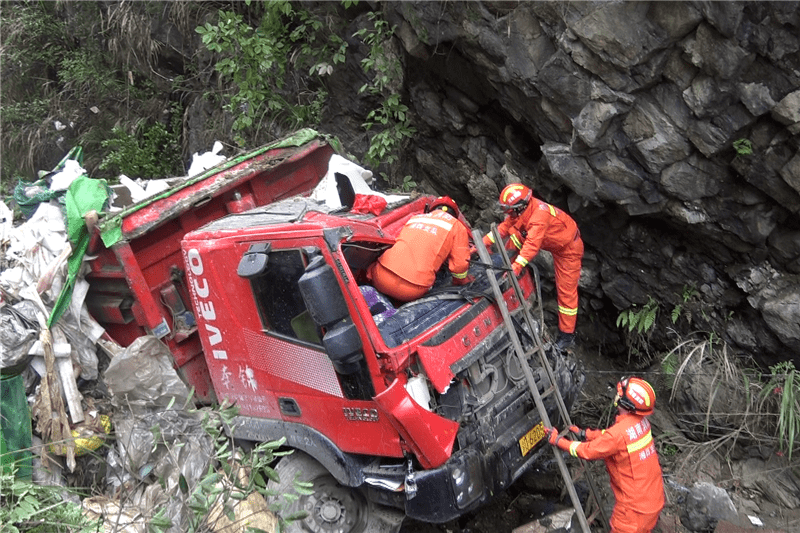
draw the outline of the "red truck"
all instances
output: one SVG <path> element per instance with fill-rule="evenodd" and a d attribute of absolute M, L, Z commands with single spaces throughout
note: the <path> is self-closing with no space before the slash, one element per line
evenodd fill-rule
<path fill-rule="evenodd" d="M 103 221 L 90 253 L 98 256 L 88 277 L 90 310 L 114 340 L 126 346 L 142 334 L 156 334 L 171 348 L 176 368 L 204 402 L 229 400 L 240 406 L 234 437 L 253 442 L 286 438 L 286 446 L 294 450 L 275 466 L 282 482 L 275 486 L 277 493 L 287 492 L 295 475 L 314 482 L 314 494 L 295 501 L 291 510 L 308 510 L 308 518 L 291 524 L 292 531 L 352 533 L 398 530 L 405 517 L 440 524 L 474 510 L 508 487 L 529 468 L 552 453 L 544 446 L 542 425 L 498 307 L 492 296 L 486 275 L 498 275 L 509 311 L 521 305 L 503 274 L 492 274 L 478 264 L 471 268 L 477 280 L 467 287 L 452 287 L 445 275 L 424 298 L 397 306 L 367 284 L 365 269 L 389 247 L 407 219 L 426 210 L 434 197 L 420 196 L 391 203 L 378 215 L 352 213 L 348 207 L 331 208 L 307 196 L 326 174 L 334 146 L 313 131 L 305 130 L 290 138 L 241 156 Z M 577 364 L 549 345 L 547 354 L 566 405 L 571 406 L 584 379 Z M 540 393 L 551 386 L 545 371 L 529 359 Z M 526 296 L 534 291 L 532 276 L 528 272 L 519 280 Z M 559 419 L 554 396 L 544 401 L 552 420 Z M 518 335 L 529 344 L 534 336 L 520 324 Z"/>

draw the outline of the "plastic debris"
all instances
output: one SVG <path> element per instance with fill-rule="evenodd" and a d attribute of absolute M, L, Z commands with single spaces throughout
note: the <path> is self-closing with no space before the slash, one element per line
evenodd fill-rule
<path fill-rule="evenodd" d="M 330 159 L 327 173 L 310 195 L 312 199 L 324 203 L 334 209 L 344 206 L 353 207 L 357 195 L 372 195 L 380 197 L 390 203 L 408 198 L 408 195 L 389 195 L 373 191 L 368 184 L 372 179 L 373 173 L 335 153 Z"/>
<path fill-rule="evenodd" d="M 170 351 L 167 346 L 154 336 L 147 335 L 137 339 L 120 354 L 112 360 L 104 374 L 105 382 L 113 397 L 112 402 L 119 407 L 129 409 L 135 413 L 140 413 L 159 408 L 165 408 L 172 404 L 182 407 L 187 401 L 191 393 L 173 367 Z"/>
<path fill-rule="evenodd" d="M 211 151 L 199 155 L 196 151 L 193 155 L 191 164 L 187 176 L 191 177 L 199 174 L 207 170 L 216 166 L 227 159 L 226 157 L 220 154 L 223 148 L 221 141 L 215 141 Z"/>
<path fill-rule="evenodd" d="M 71 433 L 74 444 L 74 452 L 76 456 L 82 456 L 99 449 L 104 443 L 111 430 L 111 418 L 107 415 L 97 413 L 97 410 L 89 413 L 83 422 L 73 427 Z M 50 443 L 49 450 L 52 454 L 64 456 L 67 452 L 67 447 L 63 444 Z"/>

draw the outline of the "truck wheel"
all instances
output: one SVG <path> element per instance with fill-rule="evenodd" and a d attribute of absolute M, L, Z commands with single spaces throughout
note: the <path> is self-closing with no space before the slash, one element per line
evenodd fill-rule
<path fill-rule="evenodd" d="M 295 501 L 284 500 L 279 512 L 284 517 L 303 510 L 308 512 L 309 516 L 302 520 L 297 520 L 287 525 L 283 533 L 394 533 L 399 531 L 404 515 L 401 511 L 378 505 L 368 501 L 359 489 L 341 485 L 320 463 L 305 453 L 296 450 L 291 454 L 282 458 L 275 469 L 281 482 L 270 482 L 269 487 L 279 499 L 285 494 L 295 494 L 293 487 L 293 479 L 312 482 L 314 493 L 308 496 L 302 495 Z"/>

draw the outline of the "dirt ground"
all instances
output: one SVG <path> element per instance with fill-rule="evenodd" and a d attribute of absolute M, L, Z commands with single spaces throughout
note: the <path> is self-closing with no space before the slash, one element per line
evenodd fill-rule
<path fill-rule="evenodd" d="M 686 493 L 684 488 L 690 488 L 697 482 L 708 482 L 727 490 L 740 514 L 735 526 L 757 531 L 748 518 L 754 515 L 764 523 L 760 530 L 768 529 L 790 533 L 800 532 L 800 510 L 783 508 L 768 501 L 756 490 L 744 487 L 735 476 L 735 465 L 729 454 L 708 453 L 707 447 L 681 437 L 675 414 L 670 410 L 668 384 L 658 365 L 633 372 L 597 353 L 589 353 L 577 345 L 572 348 L 584 365 L 587 378 L 583 391 L 572 412 L 573 422 L 584 427 L 606 427 L 611 423 L 614 411 L 612 407 L 613 391 L 611 385 L 624 375 L 637 374 L 653 383 L 659 395 L 656 411 L 651 420 L 664 476 L 667 502 L 654 533 L 684 533 L 690 531 L 681 524 L 680 518 Z M 546 472 L 530 472 L 480 510 L 451 522 L 435 525 L 406 520 L 400 533 L 510 533 L 520 527 L 571 505 L 554 461 Z M 606 516 L 610 517 L 613 501 L 606 471 L 601 460 L 586 463 Z M 589 492 L 586 482 L 579 479 L 576 485 L 579 496 L 583 497 Z M 599 513 L 591 525 L 593 531 L 604 531 Z M 567 463 L 572 471 L 578 468 L 578 462 L 568 457 Z"/>

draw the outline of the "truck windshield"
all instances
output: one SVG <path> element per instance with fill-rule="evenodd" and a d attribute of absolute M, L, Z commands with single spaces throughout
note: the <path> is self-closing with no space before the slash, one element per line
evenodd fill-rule
<path fill-rule="evenodd" d="M 269 331 L 295 339 L 321 346 L 321 336 L 307 309 L 298 287 L 298 281 L 305 271 L 306 262 L 301 250 L 272 250 L 269 255 L 267 268 L 261 275 L 251 278 L 251 284 L 264 328 Z"/>

